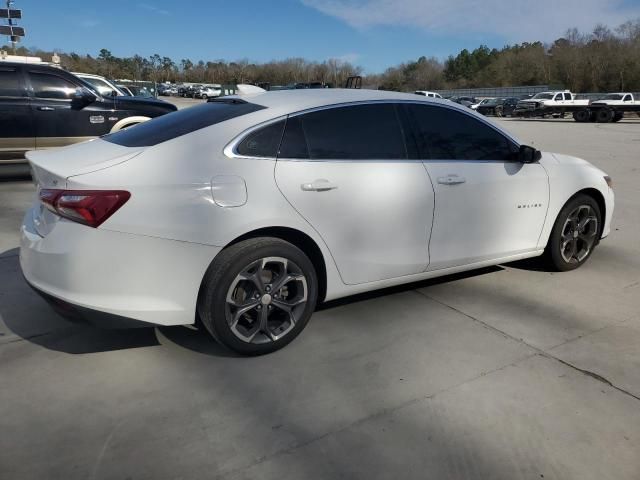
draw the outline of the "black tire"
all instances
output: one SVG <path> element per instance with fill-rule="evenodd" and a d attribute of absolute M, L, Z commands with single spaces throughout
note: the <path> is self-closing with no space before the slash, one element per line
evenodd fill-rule
<path fill-rule="evenodd" d="M 624 116 L 625 115 L 621 112 L 615 112 L 612 121 L 614 122 L 618 122 L 622 120 Z"/>
<path fill-rule="evenodd" d="M 284 347 L 300 334 L 307 324 L 316 306 L 318 291 L 317 274 L 311 261 L 300 249 L 288 242 L 277 238 L 260 237 L 239 242 L 221 251 L 209 267 L 205 275 L 198 299 L 198 313 L 203 324 L 218 342 L 239 354 L 252 356 L 270 353 Z M 265 292 L 259 293 L 254 282 L 247 280 L 239 280 L 249 284 L 240 288 L 238 280 L 241 273 L 262 260 L 275 257 L 286 259 L 288 264 L 296 267 L 306 283 L 306 301 L 295 307 L 297 318 L 295 322 L 289 320 L 294 314 L 285 314 L 280 311 L 275 300 L 284 289 L 271 291 L 267 289 L 273 296 L 273 306 L 271 295 L 265 294 L 258 300 L 254 300 Z M 269 334 L 259 326 L 261 307 L 272 309 L 265 316 L 282 314 L 286 328 L 290 328 L 282 337 L 273 339 L 273 332 L 268 326 Z M 258 301 L 258 306 L 240 315 L 230 310 L 237 307 L 228 301 L 229 296 L 240 290 L 244 293 L 243 305 Z M 241 322 L 255 330 L 253 334 L 254 343 L 241 339 L 238 330 Z M 236 323 L 236 333 L 231 326 L 235 315 L 240 319 Z M 269 282 L 277 283 L 279 276 L 270 278 Z M 269 303 L 265 303 L 265 297 L 269 297 Z M 255 288 L 249 295 L 250 288 Z"/>
<path fill-rule="evenodd" d="M 573 117 L 576 122 L 585 123 L 583 122 L 588 122 L 590 119 L 590 114 L 589 110 L 585 109 L 581 110 L 579 110 L 573 113 Z"/>
<path fill-rule="evenodd" d="M 612 121 L 614 116 L 614 115 L 613 111 L 607 108 L 602 108 L 596 112 L 596 122 L 601 123 L 608 123 Z"/>
<path fill-rule="evenodd" d="M 545 252 L 545 256 L 551 267 L 557 271 L 568 271 L 576 269 L 585 263 L 591 255 L 598 243 L 602 229 L 602 215 L 598 204 L 593 197 L 583 194 L 578 194 L 570 199 L 561 210 L 554 224 Z M 572 215 L 577 209 L 588 207 L 596 220 L 595 224 L 588 222 L 584 225 L 589 228 L 589 232 L 584 232 L 584 237 L 593 242 L 584 253 L 581 258 L 582 249 L 576 252 L 576 257 L 566 261 L 567 249 L 563 255 L 563 247 L 566 243 L 566 238 L 573 238 L 580 245 L 587 246 L 587 242 L 582 239 L 582 233 L 573 234 L 577 225 L 571 222 Z M 590 214 L 585 211 L 585 218 Z"/>

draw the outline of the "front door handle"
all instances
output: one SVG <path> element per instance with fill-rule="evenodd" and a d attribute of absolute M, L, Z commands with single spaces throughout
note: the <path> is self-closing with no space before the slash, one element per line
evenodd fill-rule
<path fill-rule="evenodd" d="M 53 107 L 45 106 L 41 106 L 37 108 L 39 109 L 37 110 L 42 111 L 53 111 L 54 109 Z"/>
<path fill-rule="evenodd" d="M 437 179 L 438 183 L 441 184 L 448 185 L 452 185 L 461 184 L 466 182 L 466 179 L 457 175 L 453 174 L 451 174 L 444 176 Z"/>
<path fill-rule="evenodd" d="M 304 191 L 326 191 L 336 189 L 338 188 L 338 186 L 325 179 L 319 179 L 309 183 L 303 183 L 300 188 Z"/>

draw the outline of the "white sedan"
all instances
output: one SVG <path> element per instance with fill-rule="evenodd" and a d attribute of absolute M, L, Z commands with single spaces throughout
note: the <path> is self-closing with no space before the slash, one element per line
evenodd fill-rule
<path fill-rule="evenodd" d="M 38 186 L 38 198 L 23 220 L 20 261 L 27 282 L 64 313 L 111 326 L 193 324 L 197 319 L 225 346 L 243 354 L 263 354 L 283 347 L 302 331 L 318 303 L 367 291 L 541 255 L 553 269 L 570 270 L 581 266 L 609 231 L 615 201 L 609 176 L 588 162 L 570 156 L 539 152 L 471 110 L 448 101 L 383 91 L 320 89 L 254 93 L 240 97 L 228 97 L 166 115 L 130 129 L 62 149 L 27 154 Z"/>

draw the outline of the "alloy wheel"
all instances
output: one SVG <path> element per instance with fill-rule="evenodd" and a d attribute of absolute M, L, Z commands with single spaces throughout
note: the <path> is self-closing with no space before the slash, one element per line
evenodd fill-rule
<path fill-rule="evenodd" d="M 560 243 L 560 252 L 562 257 L 565 262 L 574 264 L 582 262 L 590 253 L 596 241 L 598 229 L 598 219 L 592 207 L 588 205 L 580 205 L 570 213 L 565 222 L 562 231 Z"/>
<path fill-rule="evenodd" d="M 253 262 L 245 267 L 235 278 L 227 291 L 225 315 L 230 329 L 237 338 L 247 343 L 263 344 L 279 340 L 290 332 L 303 315 L 306 306 L 308 295 L 307 281 L 300 267 L 292 261 L 282 257 L 266 257 Z"/>

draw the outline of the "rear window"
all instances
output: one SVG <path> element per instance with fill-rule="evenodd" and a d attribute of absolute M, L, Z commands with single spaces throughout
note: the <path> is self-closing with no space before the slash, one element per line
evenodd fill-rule
<path fill-rule="evenodd" d="M 164 115 L 131 128 L 103 136 L 102 139 L 112 143 L 128 147 L 134 147 L 153 146 L 178 137 L 215 124 L 260 110 L 266 107 L 241 100 L 234 99 L 232 100 L 210 102 L 199 106 L 188 108 Z"/>

